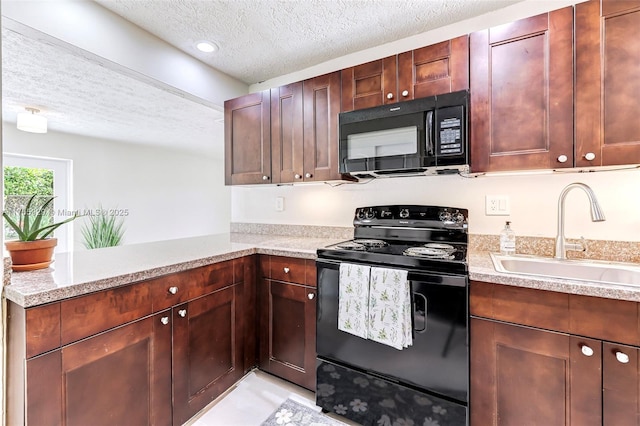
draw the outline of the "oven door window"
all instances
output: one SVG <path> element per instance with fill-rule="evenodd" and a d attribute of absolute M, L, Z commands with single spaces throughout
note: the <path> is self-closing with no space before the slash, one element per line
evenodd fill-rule
<path fill-rule="evenodd" d="M 374 131 L 363 133 L 355 133 L 347 136 L 346 145 L 347 159 L 374 158 L 417 154 L 418 150 L 418 126 L 410 126 L 399 128 Z"/>

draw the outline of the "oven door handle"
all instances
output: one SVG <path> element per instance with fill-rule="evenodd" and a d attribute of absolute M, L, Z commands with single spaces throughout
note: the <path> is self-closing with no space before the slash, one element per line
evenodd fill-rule
<path fill-rule="evenodd" d="M 426 332 L 427 326 L 427 299 L 423 294 L 419 293 L 414 293 L 415 297 L 421 297 L 424 301 L 424 324 L 423 328 L 419 329 L 415 328 L 415 325 L 414 327 L 414 331 L 418 333 L 422 333 Z M 415 307 L 416 303 L 414 298 L 414 312 L 417 311 L 416 306 Z"/>

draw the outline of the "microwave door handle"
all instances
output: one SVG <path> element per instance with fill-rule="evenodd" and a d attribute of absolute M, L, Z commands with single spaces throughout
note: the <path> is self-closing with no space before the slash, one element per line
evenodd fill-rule
<path fill-rule="evenodd" d="M 430 110 L 432 111 L 427 111 L 426 116 L 426 145 L 427 153 L 430 157 L 434 155 L 433 138 L 433 125 L 434 111 Z"/>

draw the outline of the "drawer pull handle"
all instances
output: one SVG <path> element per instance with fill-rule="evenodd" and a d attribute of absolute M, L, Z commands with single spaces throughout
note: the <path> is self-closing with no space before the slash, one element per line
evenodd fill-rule
<path fill-rule="evenodd" d="M 391 98 L 392 100 L 394 96 L 393 93 L 388 93 L 387 95 L 387 99 L 391 100 Z"/>
<path fill-rule="evenodd" d="M 584 343 L 581 347 L 581 350 L 584 355 L 589 357 L 593 355 L 594 353 L 593 349 L 591 348 L 585 344 Z"/>
<path fill-rule="evenodd" d="M 584 157 L 586 160 L 591 161 L 595 159 L 596 157 L 595 153 L 589 152 L 585 154 Z"/>
<path fill-rule="evenodd" d="M 618 351 L 616 351 L 615 356 L 616 354 L 616 358 L 619 362 L 624 364 L 629 363 L 630 360 L 628 355 L 622 352 Z"/>
<path fill-rule="evenodd" d="M 404 97 L 407 97 L 409 95 L 409 91 L 408 90 L 404 90 L 402 93 L 403 98 Z"/>
<path fill-rule="evenodd" d="M 299 174 L 295 174 L 294 178 L 296 179 L 300 179 L 303 177 Z"/>
<path fill-rule="evenodd" d="M 168 289 L 168 292 L 173 295 L 177 294 L 178 290 L 178 287 L 173 286 Z"/>
<path fill-rule="evenodd" d="M 311 178 L 312 176 L 312 174 L 310 173 L 306 173 L 305 176 L 305 178 Z"/>
<path fill-rule="evenodd" d="M 178 311 L 178 315 L 183 318 L 186 317 L 187 312 L 186 309 L 182 309 Z"/>
<path fill-rule="evenodd" d="M 167 325 L 169 322 L 169 318 L 167 317 L 163 317 L 161 318 L 161 322 L 163 325 Z"/>
<path fill-rule="evenodd" d="M 558 162 L 563 163 L 567 162 L 568 158 L 566 155 L 560 155 L 557 159 Z"/>
<path fill-rule="evenodd" d="M 311 300 L 313 300 L 315 296 L 314 293 L 309 293 L 308 295 L 308 299 Z"/>
<path fill-rule="evenodd" d="M 284 267 L 284 269 L 283 269 L 285 274 L 288 274 L 290 272 L 290 268 L 286 267 Z"/>

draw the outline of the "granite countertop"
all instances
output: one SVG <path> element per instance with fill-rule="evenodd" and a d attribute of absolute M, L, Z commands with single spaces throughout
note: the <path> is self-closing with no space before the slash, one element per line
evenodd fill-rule
<path fill-rule="evenodd" d="M 624 300 L 640 302 L 640 286 L 608 284 L 566 279 L 498 272 L 494 267 L 489 252 L 471 252 L 468 256 L 470 280 L 524 287 L 535 289 L 582 295 Z"/>
<path fill-rule="evenodd" d="M 53 267 L 37 271 L 11 273 L 11 285 L 5 285 L 4 292 L 6 298 L 24 307 L 30 307 L 64 299 L 210 264 L 254 254 L 264 254 L 314 259 L 319 248 L 345 240 L 345 238 L 314 238 L 302 236 L 289 236 L 262 234 L 229 233 L 222 234 L 116 247 L 103 249 L 56 254 Z M 640 302 L 640 287 L 608 284 L 503 273 L 495 271 L 488 251 L 470 251 L 468 258 L 470 280 L 480 281 L 538 289 Z"/>
<path fill-rule="evenodd" d="M 229 233 L 148 243 L 128 245 L 109 248 L 56 254 L 51 268 L 27 272 L 12 272 L 10 284 L 4 287 L 4 297 L 24 307 L 31 307 L 89 293 L 206 265 L 258 253 L 312 259 L 316 258 L 316 249 L 345 240 L 333 238 L 315 238 L 273 235 Z"/>

